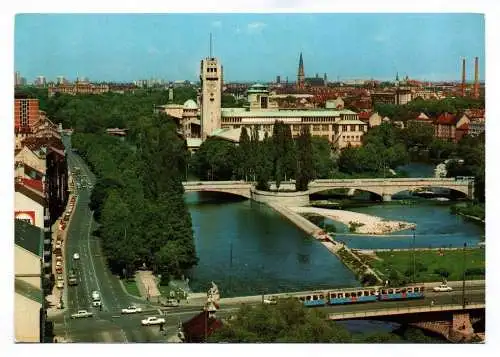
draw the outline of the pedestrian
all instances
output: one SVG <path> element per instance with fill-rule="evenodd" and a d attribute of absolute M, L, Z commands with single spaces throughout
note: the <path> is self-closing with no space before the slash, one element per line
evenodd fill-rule
<path fill-rule="evenodd" d="M 431 306 L 434 306 L 435 302 L 434 300 L 431 300 Z"/>

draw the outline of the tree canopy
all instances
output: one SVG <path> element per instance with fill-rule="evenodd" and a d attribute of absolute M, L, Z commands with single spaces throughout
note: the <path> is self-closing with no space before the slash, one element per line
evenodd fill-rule
<path fill-rule="evenodd" d="M 156 116 L 151 116 L 141 121 L 138 130 L 138 141 L 134 143 L 117 139 L 103 134 L 75 133 L 72 138 L 72 144 L 87 162 L 97 177 L 97 182 L 92 193 L 90 206 L 96 213 L 103 250 L 112 269 L 119 274 L 129 275 L 144 262 L 156 272 L 166 276 L 178 277 L 197 263 L 190 216 L 183 198 L 182 177 L 187 158 L 187 150 L 184 141 L 177 137 L 175 124 Z"/>

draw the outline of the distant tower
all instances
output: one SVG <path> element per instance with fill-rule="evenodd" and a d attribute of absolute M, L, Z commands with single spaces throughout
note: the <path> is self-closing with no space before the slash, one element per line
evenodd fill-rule
<path fill-rule="evenodd" d="M 324 73 L 324 85 L 327 86 L 327 73 Z"/>
<path fill-rule="evenodd" d="M 462 97 L 466 96 L 465 95 L 466 77 L 466 59 L 464 58 L 462 62 L 462 76 L 461 93 Z"/>
<path fill-rule="evenodd" d="M 278 74 L 276 78 L 276 83 L 279 84 L 281 83 L 281 78 Z"/>
<path fill-rule="evenodd" d="M 302 89 L 304 88 L 305 78 L 303 60 L 302 53 L 300 53 L 299 64 L 297 79 L 297 89 Z"/>
<path fill-rule="evenodd" d="M 212 57 L 212 38 L 210 34 L 210 56 L 201 61 L 200 75 L 201 87 L 201 130 L 202 140 L 204 140 L 216 129 L 221 128 L 221 104 L 222 82 L 222 68 L 218 60 L 214 57 Z"/>
<path fill-rule="evenodd" d="M 399 85 L 399 75 L 397 71 L 396 75 L 395 84 L 397 88 Z"/>
<path fill-rule="evenodd" d="M 475 57 L 475 68 L 474 85 L 474 89 L 473 96 L 476 98 L 480 97 L 479 96 L 479 64 L 478 57 Z"/>
<path fill-rule="evenodd" d="M 169 101 L 173 101 L 174 97 L 174 95 L 173 86 L 171 86 L 173 85 L 169 86 L 168 93 L 168 99 Z"/>

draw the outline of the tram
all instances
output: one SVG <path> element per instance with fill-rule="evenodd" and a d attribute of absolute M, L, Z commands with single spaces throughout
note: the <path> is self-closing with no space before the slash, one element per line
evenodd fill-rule
<path fill-rule="evenodd" d="M 299 295 L 295 295 L 292 297 L 298 298 L 306 307 L 312 307 L 330 305 L 336 305 L 360 303 L 367 303 L 379 301 L 383 301 L 406 300 L 424 298 L 425 287 L 422 285 L 416 285 L 412 286 L 408 286 L 395 288 L 393 287 L 375 287 L 355 288 L 313 292 L 309 294 Z"/>

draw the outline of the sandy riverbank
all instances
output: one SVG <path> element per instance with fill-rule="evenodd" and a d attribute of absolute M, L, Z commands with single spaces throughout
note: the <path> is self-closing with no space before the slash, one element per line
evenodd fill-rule
<path fill-rule="evenodd" d="M 349 211 L 328 209 L 312 207 L 287 207 L 291 210 L 298 213 L 311 213 L 320 215 L 342 223 L 348 226 L 350 222 L 357 222 L 364 225 L 356 228 L 355 233 L 366 234 L 385 234 L 399 231 L 411 228 L 417 226 L 413 223 L 401 221 L 389 221 L 379 217 L 366 214 Z"/>

